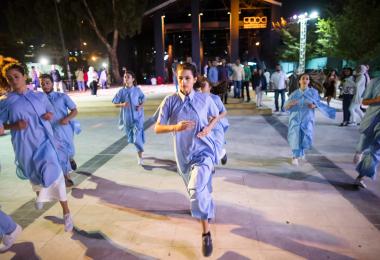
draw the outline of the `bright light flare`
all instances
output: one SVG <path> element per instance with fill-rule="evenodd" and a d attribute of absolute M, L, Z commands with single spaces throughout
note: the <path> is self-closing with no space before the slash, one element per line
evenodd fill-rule
<path fill-rule="evenodd" d="M 49 60 L 45 57 L 41 57 L 39 60 L 39 64 L 40 63 L 43 65 L 48 65 L 49 64 Z"/>

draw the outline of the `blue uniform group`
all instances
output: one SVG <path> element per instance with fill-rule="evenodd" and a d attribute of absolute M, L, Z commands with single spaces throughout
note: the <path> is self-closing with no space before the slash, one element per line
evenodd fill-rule
<path fill-rule="evenodd" d="M 163 125 L 174 125 L 181 121 L 194 121 L 196 126 L 192 129 L 173 133 L 174 137 L 175 153 L 178 171 L 185 183 L 190 197 L 191 207 L 191 212 L 193 217 L 204 220 L 214 218 L 215 214 L 215 207 L 211 196 L 212 190 L 212 173 L 214 166 L 217 162 L 215 141 L 211 134 L 198 139 L 197 135 L 205 127 L 209 124 L 209 118 L 219 116 L 219 111 L 209 95 L 202 94 L 193 90 L 187 97 L 180 92 L 166 97 L 161 106 L 158 122 Z"/>
<path fill-rule="evenodd" d="M 145 142 L 143 124 L 144 126 L 144 112 L 143 108 L 137 109 L 138 106 L 144 103 L 145 99 L 145 96 L 141 90 L 141 89 L 136 86 L 126 87 L 121 88 L 113 99 L 111 103 L 118 104 L 127 102 L 129 105 L 120 109 L 119 125 L 122 130 L 123 128 L 126 134 L 128 143 L 133 143 L 139 153 L 144 151 L 143 147 Z"/>
<path fill-rule="evenodd" d="M 313 104 L 326 116 L 334 120 L 336 112 L 335 109 L 329 107 L 321 102 L 318 92 L 312 88 L 308 87 L 304 90 L 298 89 L 291 94 L 286 102 L 285 107 L 291 102 L 297 100 L 298 104 L 289 109 L 290 114 L 289 118 L 288 133 L 288 141 L 293 153 L 293 157 L 297 158 L 301 157 L 305 155 L 305 150 L 310 149 L 312 145 L 313 139 L 313 135 L 315 116 L 315 110 L 308 107 L 309 104 Z"/>
<path fill-rule="evenodd" d="M 3 124 L 11 124 L 24 119 L 27 123 L 27 128 L 20 130 L 11 130 L 11 139 L 15 154 L 15 160 L 17 168 L 16 172 L 19 177 L 23 179 L 29 179 L 35 185 L 40 185 L 44 187 L 48 187 L 55 182 L 62 173 L 62 170 L 58 158 L 56 146 L 58 145 L 54 137 L 52 127 L 49 121 L 45 121 L 42 117 L 45 113 L 50 112 L 55 113 L 45 94 L 27 90 L 21 94 L 13 92 L 7 94 L 6 98 L 0 101 L 0 127 L 3 127 Z"/>
<path fill-rule="evenodd" d="M 75 153 L 74 138 L 74 133 L 79 134 L 80 130 L 80 126 L 78 121 L 74 120 L 70 120 L 67 125 L 61 125 L 60 120 L 68 116 L 68 110 L 72 110 L 76 109 L 76 105 L 72 100 L 67 94 L 51 91 L 53 92 L 48 93 L 47 96 L 52 105 L 53 109 L 54 109 L 53 114 L 54 116 L 51 122 L 53 129 L 54 135 L 57 140 L 60 144 L 61 149 L 58 149 L 58 154 L 60 158 L 61 164 L 64 174 L 68 174 L 71 170 L 70 159 L 74 157 Z"/>
<path fill-rule="evenodd" d="M 361 152 L 365 151 L 363 156 L 356 169 L 359 173 L 359 177 L 369 177 L 375 180 L 376 174 L 376 170 L 379 164 L 380 158 L 380 103 L 376 103 L 368 106 L 367 110 L 364 117 L 361 122 L 359 129 L 361 133 L 360 141 L 357 150 Z M 380 78 L 376 78 L 371 81 L 368 86 L 363 96 L 363 99 L 372 99 L 376 98 L 380 96 Z"/>

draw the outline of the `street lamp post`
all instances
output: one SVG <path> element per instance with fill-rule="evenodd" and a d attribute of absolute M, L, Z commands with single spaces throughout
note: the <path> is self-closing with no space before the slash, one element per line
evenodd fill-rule
<path fill-rule="evenodd" d="M 302 15 L 294 15 L 292 19 L 296 20 L 298 19 L 298 21 L 300 24 L 300 38 L 299 57 L 299 62 L 298 73 L 301 74 L 305 72 L 306 53 L 306 49 L 307 29 L 307 21 L 309 20 L 318 18 L 318 13 L 316 12 L 312 12 L 309 16 L 308 13 L 300 14 Z"/>
<path fill-rule="evenodd" d="M 62 27 L 58 7 L 58 3 L 61 1 L 59 0 L 53 0 L 55 5 L 56 14 L 57 18 L 58 26 L 61 42 L 62 47 L 62 51 L 64 56 L 65 61 L 67 70 L 68 82 L 70 82 L 70 86 L 68 87 L 71 87 L 71 74 L 69 62 L 68 56 L 68 52 L 65 46 L 65 44 Z"/>

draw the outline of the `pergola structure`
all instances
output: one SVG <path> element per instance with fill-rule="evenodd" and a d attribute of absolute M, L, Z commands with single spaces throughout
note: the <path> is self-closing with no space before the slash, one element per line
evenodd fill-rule
<path fill-rule="evenodd" d="M 176 31 L 191 31 L 191 56 L 193 61 L 200 70 L 203 54 L 203 48 L 201 40 L 201 32 L 208 30 L 229 30 L 228 54 L 231 61 L 235 61 L 239 56 L 239 28 L 246 28 L 251 29 L 249 26 L 256 29 L 261 28 L 253 26 L 260 26 L 260 22 L 265 22 L 267 28 L 271 26 L 271 21 L 278 21 L 280 16 L 279 11 L 282 3 L 274 0 L 222 0 L 218 1 L 196 0 L 187 1 L 181 0 L 168 0 L 164 1 L 152 1 L 149 8 L 143 15 L 153 17 L 155 56 L 155 71 L 157 76 L 164 76 L 165 72 L 165 65 L 164 61 L 165 51 L 165 33 Z M 181 5 L 188 7 L 183 9 L 189 10 L 187 14 L 182 12 L 182 16 L 191 16 L 191 22 L 186 21 L 182 22 L 177 20 L 171 23 L 166 21 L 171 14 L 178 15 L 172 8 Z M 221 11 L 229 14 L 229 19 L 223 19 L 215 15 L 214 20 L 207 20 L 202 18 L 205 11 L 215 12 Z M 244 17 L 240 20 L 242 12 L 253 11 L 257 11 L 259 15 L 251 17 Z M 168 46 L 169 61 L 172 61 L 173 46 Z M 270 18 L 264 17 L 262 9 L 270 9 Z M 218 3 L 222 3 L 222 7 L 218 7 Z"/>

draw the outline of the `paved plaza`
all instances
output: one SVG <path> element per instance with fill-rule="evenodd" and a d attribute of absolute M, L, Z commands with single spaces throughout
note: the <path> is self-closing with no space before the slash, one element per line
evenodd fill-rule
<path fill-rule="evenodd" d="M 330 120 L 317 113 L 314 147 L 298 167 L 290 165 L 291 152 L 287 142 L 287 114 L 262 115 L 245 111 L 253 108 L 255 104 L 247 104 L 245 108 L 231 107 L 227 140 L 228 163 L 224 166 L 218 166 L 213 181 L 213 194 L 216 204 L 216 218 L 212 222 L 214 249 L 211 259 L 374 259 L 380 259 L 380 181 L 368 182 L 368 190 L 359 190 L 352 184 L 357 175 L 352 160 L 359 134 L 356 127 L 338 127 L 343 114 L 338 111 L 336 121 Z M 64 233 L 61 208 L 58 203 L 49 203 L 40 211 L 34 209 L 34 194 L 28 181 L 22 181 L 16 177 L 13 152 L 9 134 L 0 138 L 1 177 L 0 184 L 0 203 L 2 210 L 11 215 L 24 229 L 14 246 L 8 251 L 0 255 L 1 259 L 202 259 L 200 225 L 189 214 L 189 199 L 182 179 L 177 175 L 171 134 L 157 135 L 150 129 L 146 131 L 145 166 L 138 166 L 134 145 L 127 145 L 123 133 L 117 129 L 118 109 L 111 106 L 111 100 L 117 89 L 99 90 L 99 97 L 89 96 L 89 92 L 70 94 L 78 106 L 82 132 L 75 140 L 77 153 L 75 158 L 79 167 L 73 175 L 76 186 L 69 190 L 69 205 L 74 219 L 75 229 L 72 233 Z M 147 97 L 146 117 L 152 114 L 164 96 L 175 90 L 172 85 L 162 87 L 152 86 L 142 87 Z M 267 108 L 272 108 L 273 98 L 271 94 L 263 98 Z M 334 100 L 333 105 L 339 107 L 340 103 Z"/>

